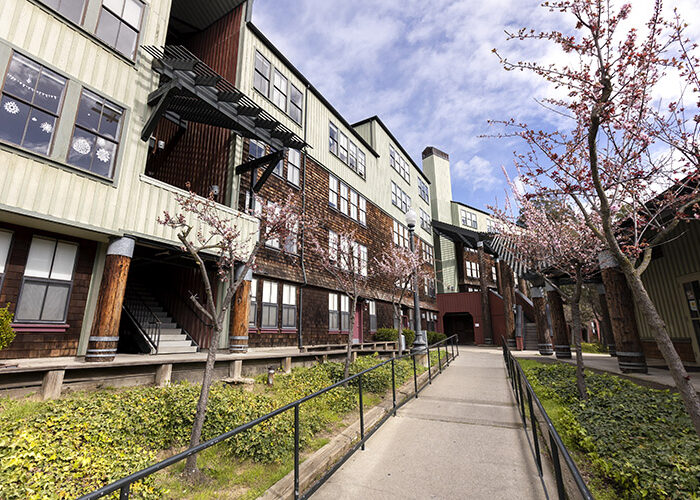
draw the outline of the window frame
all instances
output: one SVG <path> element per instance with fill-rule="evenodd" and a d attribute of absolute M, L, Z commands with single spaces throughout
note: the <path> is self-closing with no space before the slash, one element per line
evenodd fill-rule
<path fill-rule="evenodd" d="M 429 191 L 429 189 L 426 183 L 418 176 L 417 179 L 418 179 L 419 195 L 426 203 L 430 204 Z"/>
<path fill-rule="evenodd" d="M 257 285 L 258 279 L 254 277 L 251 282 L 249 297 L 249 320 L 248 324 L 249 328 L 257 328 L 257 306 L 258 302 L 257 297 Z M 253 322 L 250 321 L 252 314 Z"/>
<path fill-rule="evenodd" d="M 368 303 L 369 328 L 370 333 L 377 332 L 377 320 L 376 305 L 376 301 L 372 300 L 369 300 Z"/>
<path fill-rule="evenodd" d="M 89 4 L 89 0 L 84 0 L 78 22 L 74 20 L 60 10 L 60 7 L 55 7 L 50 4 L 47 0 L 37 0 L 44 6 L 54 12 L 58 14 L 63 18 L 76 25 L 82 26 L 84 22 L 88 4 Z M 65 0 L 57 0 L 59 4 Z"/>
<path fill-rule="evenodd" d="M 0 234 L 7 234 L 9 238 L 9 242 L 7 246 L 7 253 L 4 262 L 0 261 L 0 291 L 1 293 L 4 280 L 5 276 L 7 272 L 7 266 L 9 262 L 11 254 L 13 248 L 14 232 L 9 230 L 4 229 L 0 229 Z"/>
<path fill-rule="evenodd" d="M 137 56 L 140 43 L 144 20 L 145 20 L 147 4 L 141 0 L 133 0 L 141 5 L 141 9 L 138 28 L 125 21 L 122 17 L 127 0 L 123 0 L 122 11 L 121 15 L 118 15 L 109 8 L 104 6 L 104 0 L 100 0 L 99 11 L 95 25 L 94 34 L 99 40 L 130 61 L 135 62 Z M 133 29 L 136 31 L 136 36 L 134 44 L 133 55 L 127 55 L 120 51 L 116 46 L 116 41 L 114 46 L 110 43 L 99 36 L 97 33 L 103 14 L 105 10 L 119 20 L 119 30 L 117 34 L 117 41 L 123 24 Z M 88 0 L 86 4 L 90 1 Z"/>
<path fill-rule="evenodd" d="M 281 73 L 278 69 L 273 67 L 272 76 L 272 85 L 270 99 L 275 106 L 286 114 L 287 114 L 289 87 L 289 79 Z M 277 86 L 276 78 L 283 80 L 283 85 L 287 88 L 283 89 Z M 279 99 L 284 103 L 282 108 L 278 102 Z M 282 97 L 280 99 L 277 94 Z"/>
<path fill-rule="evenodd" d="M 339 211 L 339 190 L 340 190 L 339 186 L 340 182 L 338 178 L 332 174 L 329 173 L 329 206 Z M 335 184 L 335 189 L 333 189 L 333 184 Z M 331 200 L 331 197 L 333 197 L 334 201 Z"/>
<path fill-rule="evenodd" d="M 366 180 L 366 156 L 359 146 L 355 143 L 331 121 L 329 121 L 329 152 L 341 161 L 364 180 Z M 354 152 L 354 161 L 351 161 L 351 152 Z"/>
<path fill-rule="evenodd" d="M 257 50 L 255 52 L 253 70 L 254 68 L 253 77 L 253 88 L 258 92 L 267 98 L 269 98 L 271 88 L 272 70 L 273 67 L 270 61 Z M 263 61 L 267 63 L 268 67 L 268 73 L 266 78 L 258 69 L 256 62 L 256 57 L 259 56 Z M 256 86 L 256 76 L 259 75 L 263 80 L 267 82 L 267 92 L 264 92 Z"/>
<path fill-rule="evenodd" d="M 289 80 L 289 108 L 287 113 L 293 121 L 299 125 L 302 125 L 303 115 L 304 94 Z M 300 98 L 301 105 L 297 105 L 292 98 L 293 92 L 297 92 Z M 293 110 L 298 112 L 298 118 L 297 120 L 292 112 Z"/>
<path fill-rule="evenodd" d="M 262 308 L 261 326 L 261 329 L 275 329 L 279 328 L 279 286 L 278 282 L 269 280 L 263 280 L 262 295 L 261 302 Z M 271 309 L 274 308 L 275 314 L 274 313 L 275 325 L 265 324 L 266 312 L 265 314 L 266 309 Z M 270 296 L 274 295 L 275 302 L 265 302 L 265 293 L 266 285 L 269 285 L 270 291 Z M 274 294 L 271 292 L 274 286 Z"/>
<path fill-rule="evenodd" d="M 328 328 L 329 332 L 340 332 L 340 319 L 339 298 L 339 294 L 332 292 L 328 294 L 328 308 L 329 312 L 328 319 Z"/>
<path fill-rule="evenodd" d="M 349 333 L 350 302 L 349 296 L 343 294 L 339 294 L 339 317 L 340 315 L 339 331 L 343 333 Z M 345 306 L 347 310 L 343 310 Z"/>
<path fill-rule="evenodd" d="M 298 286 L 284 283 L 282 289 L 282 316 L 281 329 L 291 329 L 295 330 L 297 327 L 297 305 L 298 301 L 297 294 Z M 293 317 L 293 324 L 289 324 L 285 323 L 286 313 L 293 310 L 292 319 Z M 285 296 L 288 298 L 293 296 L 293 303 L 285 301 Z M 286 292 L 291 289 L 291 294 Z"/>
<path fill-rule="evenodd" d="M 287 162 L 287 174 L 286 178 L 288 182 L 295 186 L 300 187 L 301 169 L 301 159 L 302 153 L 298 150 L 291 148 L 288 149 Z M 297 164 L 292 161 L 292 156 L 297 156 Z M 297 182 L 292 178 L 296 177 L 296 181 Z"/>

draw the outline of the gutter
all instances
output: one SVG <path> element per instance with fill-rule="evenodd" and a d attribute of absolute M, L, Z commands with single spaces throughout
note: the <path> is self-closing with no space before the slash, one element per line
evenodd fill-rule
<path fill-rule="evenodd" d="M 305 265 L 304 241 L 305 229 L 302 220 L 300 240 L 300 259 L 303 278 L 303 283 L 300 287 L 299 300 L 299 313 L 298 336 L 298 347 L 300 350 L 303 346 L 303 298 L 302 289 L 308 285 L 307 275 Z M 301 155 L 303 168 L 302 171 L 302 215 L 305 215 L 306 189 L 306 163 L 307 155 L 305 147 Z M 305 104 L 307 104 L 304 116 L 303 140 L 306 144 L 307 134 L 308 108 L 308 99 L 309 83 L 305 88 Z"/>

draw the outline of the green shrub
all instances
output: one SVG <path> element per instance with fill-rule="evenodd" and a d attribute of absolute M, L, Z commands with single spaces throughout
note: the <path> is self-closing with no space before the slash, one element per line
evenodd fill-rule
<path fill-rule="evenodd" d="M 587 353 L 601 353 L 606 354 L 610 351 L 602 344 L 597 342 L 589 343 L 585 342 L 581 342 L 582 352 Z M 575 346 L 571 346 L 572 352 L 575 348 Z"/>
<path fill-rule="evenodd" d="M 628 380 L 611 375 L 586 373 L 589 397 L 585 402 L 578 398 L 575 383 L 575 367 L 561 363 L 547 365 L 533 362 L 523 363 L 526 374 L 540 398 L 555 401 L 563 407 L 555 423 L 563 438 L 584 454 L 596 473 L 614 486 L 620 498 L 668 498 L 675 499 L 696 498 L 700 487 L 700 439 L 694 429 L 678 395 L 667 391 L 661 391 L 640 386 Z"/>
<path fill-rule="evenodd" d="M 410 329 L 403 329 L 402 332 L 405 338 L 405 345 L 406 349 L 410 349 L 414 342 L 416 336 L 414 331 Z"/>
<path fill-rule="evenodd" d="M 13 314 L 9 310 L 9 303 L 4 308 L 0 308 L 0 350 L 4 349 L 11 344 L 15 337 L 15 332 L 11 326 L 13 319 Z"/>
<path fill-rule="evenodd" d="M 398 338 L 398 330 L 391 328 L 379 328 L 376 333 L 374 337 L 375 341 L 396 341 Z"/>
<path fill-rule="evenodd" d="M 391 362 L 364 375 L 363 376 L 363 390 L 375 393 L 383 393 L 391 388 Z M 360 372 L 384 362 L 379 356 L 377 352 L 372 355 L 359 356 L 356 361 L 351 364 L 349 372 L 351 376 Z M 395 361 L 395 374 L 397 387 L 410 378 L 413 374 L 412 361 L 408 358 Z M 343 377 L 344 367 L 342 363 L 332 362 L 322 365 L 332 379 L 334 383 L 340 381 Z M 349 385 L 354 388 L 358 386 L 358 379 L 353 379 Z"/>
<path fill-rule="evenodd" d="M 436 343 L 446 339 L 447 338 L 445 334 L 443 333 L 432 331 L 428 331 L 427 333 L 427 337 L 428 345 L 432 345 Z"/>

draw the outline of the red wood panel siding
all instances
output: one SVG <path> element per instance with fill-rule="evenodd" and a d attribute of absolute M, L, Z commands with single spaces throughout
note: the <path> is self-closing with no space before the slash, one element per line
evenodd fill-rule
<path fill-rule="evenodd" d="M 73 356 L 77 354 L 77 349 L 96 251 L 96 243 L 92 241 L 69 237 L 65 235 L 35 230 L 19 226 L 3 225 L 3 228 L 13 231 L 13 239 L 4 282 L 0 291 L 0 305 L 10 304 L 10 310 L 14 313 L 20 292 L 24 271 L 32 238 L 34 234 L 78 243 L 79 247 L 69 303 L 66 325 L 61 325 L 63 331 L 57 332 L 43 325 L 37 325 L 33 329 L 25 324 L 16 330 L 16 337 L 8 347 L 0 351 L 0 359 L 64 356 Z"/>
<path fill-rule="evenodd" d="M 184 189 L 189 181 L 193 190 L 202 195 L 208 195 L 211 186 L 218 185 L 220 194 L 218 200 L 223 200 L 223 195 L 226 191 L 229 156 L 233 135 L 229 130 L 190 122 L 186 131 L 178 130 L 178 126 L 162 118 L 154 134 L 157 140 L 165 141 L 165 149 L 155 151 L 149 155 L 146 170 L 147 175 Z M 245 3 L 240 6 L 202 32 L 194 35 L 184 43 L 191 51 L 231 83 L 235 83 L 240 29 Z"/>

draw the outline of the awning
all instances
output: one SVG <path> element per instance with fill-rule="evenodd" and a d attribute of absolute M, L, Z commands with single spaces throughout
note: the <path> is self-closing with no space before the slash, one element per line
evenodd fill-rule
<path fill-rule="evenodd" d="M 243 136 L 265 142 L 275 151 L 287 148 L 301 149 L 307 145 L 303 140 L 284 126 L 233 85 L 218 74 L 183 46 L 173 46 L 169 45 L 162 48 L 151 46 L 143 46 L 144 50 L 154 57 L 152 66 L 155 72 L 161 75 L 160 87 L 149 95 L 148 104 L 153 107 L 151 113 L 142 130 L 141 139 L 147 141 L 155 129 L 161 117 L 165 116 L 177 123 L 194 122 L 230 129 Z"/>

